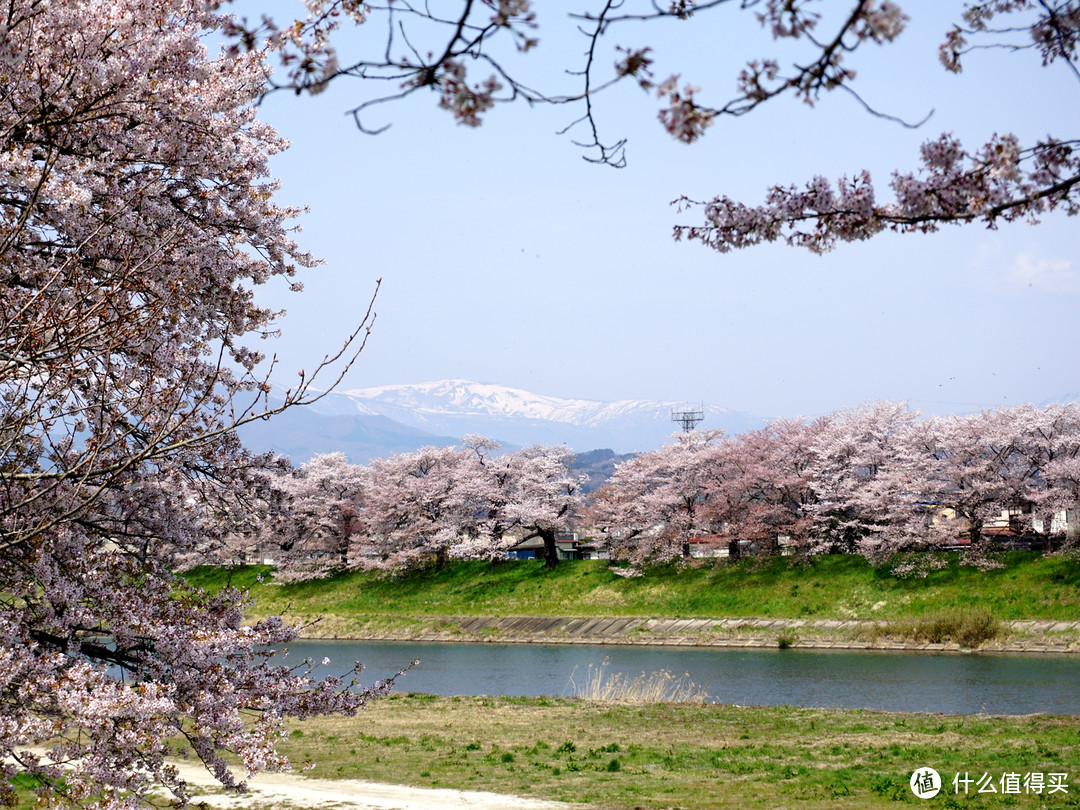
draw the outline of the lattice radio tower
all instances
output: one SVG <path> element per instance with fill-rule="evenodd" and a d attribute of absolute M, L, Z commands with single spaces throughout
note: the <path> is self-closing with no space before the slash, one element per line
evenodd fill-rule
<path fill-rule="evenodd" d="M 695 410 L 692 406 L 680 406 L 679 411 L 673 408 L 671 412 L 671 419 L 675 422 L 680 423 L 684 432 L 690 432 L 694 430 L 698 424 L 704 420 L 704 409 L 703 404 Z"/>

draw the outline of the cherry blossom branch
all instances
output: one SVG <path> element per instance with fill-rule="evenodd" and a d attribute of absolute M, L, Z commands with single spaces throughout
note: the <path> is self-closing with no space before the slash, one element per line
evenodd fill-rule
<path fill-rule="evenodd" d="M 1074 75 L 1080 80 L 1080 74 L 1075 63 L 1080 32 L 1080 7 L 1072 0 L 1034 0 L 1021 0 L 1015 3 L 1008 0 L 991 0 L 981 3 L 969 3 L 963 14 L 965 26 L 957 25 L 948 34 L 939 51 L 939 56 L 945 68 L 956 73 L 962 70 L 961 56 L 979 49 L 1001 48 L 1017 51 L 1035 48 L 1041 53 L 1044 67 L 1059 59 L 1064 60 Z M 991 27 L 990 23 L 996 16 L 1020 15 L 1020 22 L 1010 26 Z M 970 44 L 970 38 L 994 37 L 992 42 Z"/>
<path fill-rule="evenodd" d="M 717 108 L 703 104 L 694 96 L 699 90 L 672 75 L 656 88 L 649 71 L 649 48 L 617 48 L 625 54 L 607 77 L 599 78 L 600 44 L 613 24 L 671 19 L 686 20 L 729 4 L 729 0 L 677 0 L 666 7 L 654 2 L 650 12 L 622 12 L 622 0 L 604 0 L 596 11 L 570 12 L 586 42 L 582 68 L 566 72 L 579 78 L 580 88 L 572 93 L 551 93 L 524 85 L 496 46 L 508 38 L 517 54 L 526 54 L 539 43 L 530 32 L 538 26 L 529 0 L 462 0 L 451 15 L 409 1 L 383 5 L 331 0 L 309 0 L 307 17 L 281 29 L 267 16 L 257 25 L 234 19 L 229 30 L 234 40 L 230 53 L 256 50 L 264 42 L 279 55 L 285 76 L 267 75 L 268 91 L 322 92 L 329 83 L 345 76 L 397 86 L 393 92 L 374 94 L 348 110 L 362 133 L 384 133 L 390 124 L 371 126 L 364 115 L 375 106 L 403 99 L 425 87 L 439 92 L 439 106 L 449 111 L 460 124 L 475 127 L 495 105 L 521 100 L 529 104 L 582 105 L 582 113 L 559 131 L 564 134 L 585 125 L 591 137 L 574 143 L 587 151 L 586 161 L 620 167 L 625 166 L 625 139 L 601 142 L 593 98 L 628 77 L 666 102 L 658 117 L 673 137 L 690 144 L 719 116 L 743 116 L 768 100 L 791 92 L 812 105 L 823 91 L 844 87 L 871 113 L 893 120 L 900 119 L 880 113 L 849 87 L 855 73 L 842 65 L 842 57 L 866 42 L 888 43 L 902 31 L 906 18 L 892 0 L 858 0 L 828 39 L 814 37 L 821 18 L 803 2 L 782 3 L 778 0 L 744 3 L 741 8 L 762 6 L 756 17 L 778 39 L 805 39 L 818 51 L 814 59 L 782 75 L 777 60 L 752 61 L 739 77 L 740 96 Z M 368 25 L 374 14 L 386 17 L 387 33 L 380 56 L 355 58 L 342 67 L 331 34 L 345 20 Z M 492 70 L 487 80 L 471 81 L 469 74 L 477 62 Z M 406 54 L 394 54 L 398 41 L 405 44 Z"/>
<path fill-rule="evenodd" d="M 996 136 L 976 154 L 967 153 L 956 138 L 946 135 L 922 145 L 922 171 L 910 174 L 895 173 L 891 185 L 897 201 L 883 205 L 876 203 L 873 184 L 867 171 L 841 180 L 834 186 L 823 178 L 816 178 L 803 188 L 775 187 L 769 193 L 763 206 L 751 207 L 723 196 L 704 203 L 681 198 L 673 203 L 680 209 L 703 208 L 705 224 L 675 226 L 674 238 L 700 242 L 720 252 L 778 240 L 819 253 L 832 249 L 838 242 L 863 240 L 886 229 L 901 232 L 933 232 L 939 225 L 982 221 L 992 228 L 999 222 L 1033 218 L 1060 207 L 1072 215 L 1079 209 L 1074 193 L 1080 183 L 1080 155 L 1075 151 L 1080 142 L 1048 139 L 1028 149 L 1021 149 L 1014 135 Z"/>

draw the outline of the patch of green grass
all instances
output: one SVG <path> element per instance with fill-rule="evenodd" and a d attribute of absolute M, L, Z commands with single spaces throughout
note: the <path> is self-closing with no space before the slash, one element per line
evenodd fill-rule
<path fill-rule="evenodd" d="M 36 789 L 41 788 L 44 783 L 37 777 L 24 773 L 18 773 L 8 779 L 6 785 L 0 779 L 0 807 L 7 808 L 11 810 L 30 810 L 41 806 Z M 63 786 L 62 778 L 57 784 Z"/>
<path fill-rule="evenodd" d="M 422 617 L 471 616 L 598 616 L 828 618 L 922 619 L 950 613 L 983 611 L 999 620 L 1022 619 L 1074 620 L 1080 613 L 1080 560 L 1065 556 L 1045 556 L 1032 552 L 1011 552 L 1002 556 L 1002 567 L 987 572 L 961 565 L 957 555 L 942 555 L 925 577 L 898 577 L 892 572 L 907 559 L 876 567 L 858 556 L 824 555 L 806 559 L 784 558 L 707 561 L 647 569 L 643 577 L 626 578 L 615 575 L 604 561 L 566 561 L 551 571 L 536 561 L 457 562 L 440 571 L 419 571 L 398 578 L 374 572 L 349 572 L 321 580 L 284 584 L 273 583 L 268 567 L 198 568 L 184 574 L 189 581 L 211 591 L 230 583 L 249 588 L 257 616 L 283 612 L 297 619 L 324 617 L 327 631 L 345 637 L 361 629 L 404 630 Z"/>
<path fill-rule="evenodd" d="M 243 566 L 200 566 L 184 572 L 183 576 L 190 584 L 204 589 L 211 593 L 215 593 L 225 587 L 250 588 L 272 581 L 274 567 L 267 565 L 245 565 Z"/>
<path fill-rule="evenodd" d="M 937 768 L 951 793 L 953 775 L 1016 772 L 1068 772 L 1069 795 L 1009 795 L 1019 807 L 1068 806 L 1080 781 L 1080 717 L 975 717 L 813 709 L 674 704 L 616 705 L 572 699 L 439 698 L 425 703 L 391 695 L 357 717 L 313 720 L 300 724 L 310 732 L 282 744 L 294 761 L 316 761 L 312 776 L 368 779 L 388 782 L 519 793 L 619 810 L 623 808 L 886 808 L 898 802 L 919 805 L 907 784 L 913 770 L 925 766 Z M 950 798 L 965 806 L 998 806 L 975 796 L 947 797 L 944 790 L 938 801 L 943 807 Z M 342 745 L 325 742 L 330 736 L 354 740 L 359 755 L 345 755 Z M 373 740 L 401 738 L 408 743 L 388 748 Z M 505 781 L 509 772 L 528 776 L 519 784 Z"/>

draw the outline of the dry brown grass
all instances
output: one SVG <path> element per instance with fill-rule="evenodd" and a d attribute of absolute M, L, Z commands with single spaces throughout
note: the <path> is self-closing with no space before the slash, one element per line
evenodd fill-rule
<path fill-rule="evenodd" d="M 975 649 L 988 642 L 1006 635 L 1006 630 L 1002 622 L 983 608 L 969 611 L 954 610 L 940 612 L 928 617 L 912 620 L 899 620 L 871 625 L 856 633 L 857 638 L 874 641 L 884 638 L 893 638 L 921 643 L 954 643 L 964 648 Z"/>
<path fill-rule="evenodd" d="M 590 701 L 637 704 L 682 703 L 705 703 L 708 696 L 706 690 L 693 682 L 687 673 L 678 678 L 666 669 L 647 674 L 643 672 L 637 676 L 630 676 L 625 673 L 612 673 L 608 671 L 609 662 L 606 658 L 600 665 L 589 664 L 580 685 L 575 679 L 577 668 L 573 670 L 564 694 Z"/>

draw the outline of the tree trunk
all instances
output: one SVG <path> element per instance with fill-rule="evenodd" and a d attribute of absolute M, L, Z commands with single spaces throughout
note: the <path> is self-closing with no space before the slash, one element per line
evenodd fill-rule
<path fill-rule="evenodd" d="M 557 566 L 559 560 L 558 555 L 558 550 L 555 539 L 555 530 L 540 530 L 539 535 L 544 543 L 544 558 L 545 568 L 552 569 Z"/>
<path fill-rule="evenodd" d="M 981 545 L 982 535 L 982 522 L 973 519 L 969 529 L 969 540 L 973 549 L 977 548 Z"/>

